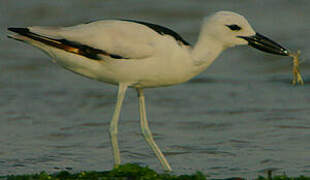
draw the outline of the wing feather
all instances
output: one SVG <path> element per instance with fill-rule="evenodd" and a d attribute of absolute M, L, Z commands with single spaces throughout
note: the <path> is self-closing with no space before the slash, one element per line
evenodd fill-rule
<path fill-rule="evenodd" d="M 76 42 L 65 40 L 67 39 L 54 39 L 50 37 L 44 37 L 46 36 L 36 34 L 32 32 L 30 32 L 28 28 L 9 28 L 10 31 L 18 33 L 20 35 L 27 37 L 31 39 L 45 44 L 53 47 L 61 49 L 65 51 L 83 56 L 95 60 L 102 60 L 101 56 L 99 55 L 109 56 L 115 59 L 128 59 L 118 55 L 110 54 L 103 50 L 98 49 L 85 45 Z M 13 39 L 17 36 L 12 36 Z"/>
<path fill-rule="evenodd" d="M 111 20 L 106 20 L 102 21 L 97 21 L 92 23 L 79 25 L 70 27 L 44 27 L 34 26 L 28 28 L 30 32 L 50 39 L 55 40 L 68 45 L 75 48 L 81 47 L 87 50 L 93 50 L 102 55 L 108 54 L 111 58 L 118 59 L 140 59 L 149 57 L 153 55 L 154 51 L 154 46 L 158 41 L 158 34 L 151 29 L 145 26 L 136 23 L 123 21 Z"/>

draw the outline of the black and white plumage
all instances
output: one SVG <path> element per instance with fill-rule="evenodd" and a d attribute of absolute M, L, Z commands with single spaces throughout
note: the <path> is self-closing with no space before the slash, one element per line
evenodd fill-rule
<path fill-rule="evenodd" d="M 16 33 L 8 37 L 25 42 L 42 50 L 50 56 L 54 62 L 69 70 L 90 78 L 119 86 L 117 102 L 112 120 L 110 126 L 110 133 L 113 151 L 115 166 L 120 165 L 120 156 L 117 138 L 119 115 L 125 94 L 128 87 L 136 88 L 138 93 L 141 128 L 143 136 L 154 152 L 165 170 L 172 170 L 166 159 L 154 141 L 146 117 L 145 103 L 143 91 L 144 88 L 168 86 L 185 82 L 203 71 L 212 63 L 221 52 L 227 48 L 239 45 L 248 45 L 267 52 L 287 56 L 289 52 L 273 41 L 255 32 L 244 17 L 236 13 L 225 11 L 220 11 L 204 19 L 200 35 L 196 44 L 192 46 L 188 43 L 179 35 L 170 29 L 157 25 L 149 23 L 131 20 L 105 20 L 69 27 L 41 27 L 35 26 L 24 28 L 9 28 L 9 30 Z"/>

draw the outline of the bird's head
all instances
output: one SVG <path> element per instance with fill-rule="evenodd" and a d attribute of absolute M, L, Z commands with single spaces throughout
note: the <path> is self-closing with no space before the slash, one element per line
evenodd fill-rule
<path fill-rule="evenodd" d="M 258 49 L 266 52 L 285 56 L 289 55 L 288 51 L 284 48 L 275 42 L 264 36 L 258 33 L 256 33 L 248 22 L 243 16 L 233 12 L 225 11 L 220 11 L 206 18 L 203 29 L 207 35 L 215 40 L 220 42 L 224 47 L 232 47 L 238 45 L 248 45 Z"/>

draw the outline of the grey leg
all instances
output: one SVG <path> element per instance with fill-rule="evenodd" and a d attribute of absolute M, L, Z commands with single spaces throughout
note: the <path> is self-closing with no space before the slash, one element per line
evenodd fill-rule
<path fill-rule="evenodd" d="M 112 120 L 110 124 L 110 136 L 113 150 L 114 162 L 114 167 L 118 167 L 120 164 L 120 154 L 118 144 L 118 136 L 117 138 L 118 131 L 118 127 L 119 117 L 121 109 L 122 104 L 125 96 L 126 91 L 128 87 L 127 84 L 119 84 L 118 94 L 117 99 L 117 103 L 116 103 L 114 112 Z"/>
<path fill-rule="evenodd" d="M 150 129 L 149 128 L 148 122 L 146 116 L 145 104 L 145 100 L 143 90 L 144 89 L 138 88 L 137 89 L 138 94 L 139 102 L 140 122 L 142 133 L 145 140 L 149 145 L 152 149 L 155 154 L 159 160 L 162 166 L 165 170 L 170 171 L 172 170 L 168 162 L 153 139 L 153 137 Z"/>

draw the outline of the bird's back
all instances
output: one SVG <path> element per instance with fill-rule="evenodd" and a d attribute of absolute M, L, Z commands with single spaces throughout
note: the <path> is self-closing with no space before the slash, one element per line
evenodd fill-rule
<path fill-rule="evenodd" d="M 23 40 L 45 51 L 59 64 L 72 71 L 85 76 L 110 83 L 116 84 L 122 81 L 127 81 L 133 84 L 138 84 L 142 87 L 151 87 L 171 85 L 182 82 L 189 78 L 189 66 L 191 62 L 188 51 L 189 46 L 184 44 L 179 37 L 167 29 L 163 29 L 169 34 L 160 34 L 159 30 L 154 30 L 146 24 L 142 24 L 134 21 L 114 20 L 104 20 L 86 24 L 82 24 L 70 27 L 46 27 L 34 26 L 23 29 L 24 33 L 21 34 Z M 12 36 L 18 40 L 19 36 Z M 18 29 L 14 30 L 18 33 Z"/>
<path fill-rule="evenodd" d="M 142 58 L 151 55 L 155 44 L 159 41 L 157 33 L 146 27 L 140 24 L 125 21 L 115 20 L 103 20 L 86 24 L 82 24 L 74 26 L 68 27 L 39 27 L 37 26 L 29 27 L 29 30 L 34 33 L 44 36 L 49 37 L 56 39 L 65 39 L 69 41 L 75 42 L 95 48 L 104 50 L 112 54 L 117 54 L 125 57 L 132 58 Z"/>

